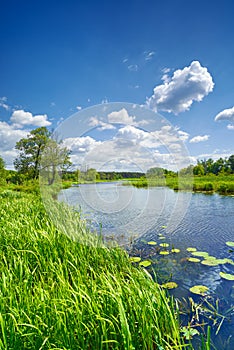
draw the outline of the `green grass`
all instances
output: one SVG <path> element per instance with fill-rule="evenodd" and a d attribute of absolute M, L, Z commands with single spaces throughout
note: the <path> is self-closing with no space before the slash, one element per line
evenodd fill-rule
<path fill-rule="evenodd" d="M 172 177 L 158 178 L 148 179 L 144 178 L 131 180 L 127 183 L 124 184 L 130 184 L 139 188 L 146 188 L 152 186 L 167 186 L 175 190 L 187 190 L 197 192 L 202 192 L 211 193 L 216 192 L 220 194 L 229 195 L 234 195 L 234 175 L 217 175 L 219 176 L 211 175 L 206 175 L 206 176 L 176 177 Z"/>
<path fill-rule="evenodd" d="M 191 345 L 185 346 L 181 337 L 178 313 L 171 298 L 153 281 L 143 268 L 138 269 L 131 265 L 126 252 L 118 248 L 109 249 L 101 246 L 98 238 L 90 239 L 90 234 L 78 214 L 55 202 L 50 207 L 61 229 L 66 230 L 67 235 L 58 230 L 47 215 L 41 201 L 36 195 L 19 192 L 3 191 L 0 195 L 0 274 L 0 350 L 25 349 L 59 349 L 63 350 L 94 349 L 143 349 L 152 350 L 192 349 Z M 81 244 L 81 237 L 90 240 L 90 245 Z"/>

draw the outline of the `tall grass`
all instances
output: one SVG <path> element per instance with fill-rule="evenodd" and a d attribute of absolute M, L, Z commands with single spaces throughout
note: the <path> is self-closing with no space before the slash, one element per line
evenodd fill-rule
<path fill-rule="evenodd" d="M 20 349 L 59 349 L 64 350 L 103 349 L 158 349 L 163 350 L 191 348 L 191 345 L 185 345 L 180 333 L 178 315 L 171 298 L 145 273 L 144 269 L 138 270 L 130 264 L 127 253 L 119 248 L 109 249 L 101 246 L 85 245 L 77 242 L 74 238 L 78 232 L 69 232 L 70 238 L 58 230 L 47 215 L 40 199 L 33 194 L 15 193 L 9 191 L 0 194 L 0 298 L 0 350 Z M 85 230 L 78 214 L 73 213 L 73 224 L 69 230 Z M 66 216 L 72 214 L 63 206 L 59 206 L 60 214 Z"/>

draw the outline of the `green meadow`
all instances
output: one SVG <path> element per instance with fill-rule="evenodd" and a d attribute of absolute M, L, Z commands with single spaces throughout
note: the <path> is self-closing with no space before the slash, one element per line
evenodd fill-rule
<path fill-rule="evenodd" d="M 101 244 L 100 238 L 92 239 L 84 221 L 80 218 L 79 214 L 56 202 L 53 204 L 59 214 L 64 219 L 65 235 L 61 225 L 56 227 L 47 214 L 39 196 L 32 193 L 14 192 L 6 189 L 0 193 L 0 247 L 1 253 L 0 269 L 1 273 L 0 286 L 1 299 L 0 308 L 0 349 L 58 349 L 64 350 L 91 349 L 157 349 L 161 350 L 184 349 L 193 349 L 190 340 L 185 341 L 181 332 L 182 325 L 179 320 L 179 312 L 173 299 L 154 281 L 143 267 L 135 267 L 130 261 L 128 254 L 118 247 L 108 248 Z M 200 349 L 210 349 L 210 340 L 203 338 Z M 90 244 L 82 244 L 81 237 L 87 243 L 90 236 Z"/>
<path fill-rule="evenodd" d="M 234 174 L 226 175 L 217 175 L 209 174 L 211 175 L 198 176 L 194 175 L 190 176 L 180 176 L 182 177 L 174 176 L 157 177 L 149 178 L 143 177 L 139 179 L 134 179 L 127 182 L 124 184 L 130 184 L 138 188 L 154 186 L 167 186 L 175 190 L 187 190 L 196 192 L 200 192 L 211 193 L 216 192 L 223 195 L 234 195 Z"/>

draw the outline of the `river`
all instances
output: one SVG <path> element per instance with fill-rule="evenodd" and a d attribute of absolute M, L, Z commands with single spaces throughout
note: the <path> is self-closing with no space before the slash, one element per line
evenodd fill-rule
<path fill-rule="evenodd" d="M 190 322 L 192 318 L 194 323 L 208 322 L 212 327 L 212 338 L 217 350 L 234 350 L 234 282 L 221 278 L 219 272 L 234 274 L 234 265 L 229 263 L 221 264 L 214 267 L 188 261 L 192 253 L 187 251 L 187 248 L 195 248 L 219 259 L 227 258 L 234 261 L 234 250 L 225 243 L 234 240 L 234 197 L 215 194 L 209 195 L 199 193 L 183 192 L 177 192 L 165 187 L 155 187 L 144 189 L 138 189 L 131 186 L 125 186 L 118 182 L 81 185 L 61 191 L 58 199 L 81 210 L 83 216 L 92 230 L 100 231 L 105 236 L 107 241 L 114 240 L 127 249 L 132 256 L 140 256 L 142 260 L 148 260 L 152 263 L 147 269 L 151 274 L 157 273 L 157 278 L 160 283 L 171 281 L 178 283 L 178 288 L 169 291 L 180 300 L 188 301 L 191 297 L 200 313 L 200 320 L 194 320 L 194 315 L 186 313 L 182 318 L 184 322 Z M 200 296 L 190 292 L 189 289 L 195 285 L 206 285 L 209 289 L 206 297 Z M 221 316 L 215 316 L 210 311 L 213 306 Z M 169 251 L 169 255 L 160 255 L 161 250 Z M 179 253 L 171 253 L 173 248 L 179 249 Z M 202 306 L 207 307 L 209 311 L 203 311 Z M 161 247 L 162 242 L 170 247 Z M 214 319 L 209 321 L 209 316 Z M 154 241 L 152 245 L 147 244 Z"/>

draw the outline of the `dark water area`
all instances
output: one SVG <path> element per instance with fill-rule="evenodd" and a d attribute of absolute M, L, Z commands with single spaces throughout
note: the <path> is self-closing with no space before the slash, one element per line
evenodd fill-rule
<path fill-rule="evenodd" d="M 187 251 L 188 246 L 195 248 L 219 259 L 227 258 L 234 262 L 234 250 L 226 245 L 226 241 L 234 241 L 234 197 L 184 192 L 176 192 L 167 188 L 158 188 L 138 189 L 118 183 L 102 183 L 73 187 L 62 191 L 59 196 L 59 200 L 64 201 L 82 211 L 82 215 L 86 218 L 91 229 L 100 231 L 100 226 L 104 236 L 114 239 L 125 247 L 131 256 L 139 256 L 143 260 L 148 260 L 152 263 L 146 270 L 156 277 L 159 284 L 171 281 L 176 282 L 178 287 L 169 291 L 181 304 L 181 319 L 185 325 L 189 322 L 194 326 L 205 323 L 206 326 L 197 327 L 201 331 L 210 323 L 212 330 L 212 340 L 217 350 L 234 350 L 234 281 L 230 281 L 220 277 L 220 272 L 234 274 L 234 264 L 228 263 L 211 266 L 187 261 L 193 254 Z M 206 285 L 209 289 L 206 296 L 202 296 L 192 293 L 189 289 L 196 285 Z M 179 249 L 179 253 L 170 253 L 173 248 Z M 161 255 L 162 250 L 169 251 L 168 255 Z M 170 245 L 167 247 L 161 247 L 162 242 Z M 149 246 L 150 241 L 156 242 Z M 195 311 L 191 312 L 191 305 Z"/>

